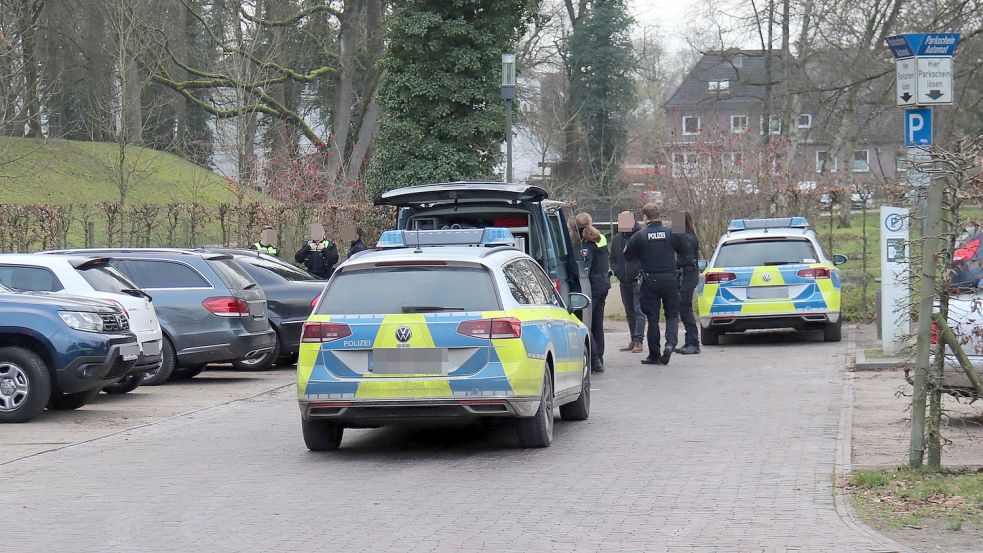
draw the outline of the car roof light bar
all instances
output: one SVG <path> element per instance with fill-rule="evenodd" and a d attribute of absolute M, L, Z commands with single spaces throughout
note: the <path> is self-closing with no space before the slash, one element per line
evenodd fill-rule
<path fill-rule="evenodd" d="M 728 232 L 749 230 L 755 230 L 775 228 L 796 228 L 805 229 L 810 227 L 806 217 L 800 216 L 792 216 L 794 217 L 751 219 L 737 219 L 731 220 L 728 228 Z"/>
<path fill-rule="evenodd" d="M 515 246 L 515 238 L 508 229 L 497 227 L 488 227 L 483 229 L 459 229 L 437 230 L 392 230 L 383 232 L 377 244 L 377 248 L 382 249 L 433 246 Z"/>

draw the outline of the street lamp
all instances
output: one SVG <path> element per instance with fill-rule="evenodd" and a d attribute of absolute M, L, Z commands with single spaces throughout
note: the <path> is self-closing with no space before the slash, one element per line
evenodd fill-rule
<path fill-rule="evenodd" d="M 512 169 L 512 105 L 516 90 L 516 72 L 515 55 L 510 53 L 502 53 L 502 85 L 501 89 L 503 98 L 506 102 L 506 115 L 507 161 L 506 170 L 505 181 L 511 183 L 513 178 Z"/>

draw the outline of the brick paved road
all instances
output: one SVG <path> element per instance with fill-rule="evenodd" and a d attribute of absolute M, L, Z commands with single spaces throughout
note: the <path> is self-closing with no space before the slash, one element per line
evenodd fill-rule
<path fill-rule="evenodd" d="M 840 368 L 846 347 L 793 338 L 742 338 L 694 358 L 675 357 L 670 368 L 637 366 L 638 355 L 608 355 L 609 371 L 595 380 L 594 410 L 588 423 L 557 423 L 555 444 L 547 450 L 520 450 L 506 429 L 393 429 L 349 431 L 338 454 L 313 454 L 303 447 L 293 389 L 223 406 L 80 445 L 0 466 L 0 549 L 7 551 L 638 551 L 885 551 L 873 538 L 844 523 L 834 511 L 831 483 L 842 387 Z M 611 336 L 612 350 L 622 336 Z"/>

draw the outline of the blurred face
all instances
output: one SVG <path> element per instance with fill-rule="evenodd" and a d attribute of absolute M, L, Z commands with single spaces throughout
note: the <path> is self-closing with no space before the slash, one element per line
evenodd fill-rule
<path fill-rule="evenodd" d="M 260 239 L 262 243 L 270 245 L 275 243 L 277 239 L 277 235 L 275 230 L 271 229 L 266 229 L 261 231 Z"/>
<path fill-rule="evenodd" d="M 625 211 L 618 214 L 618 231 L 624 233 L 630 232 L 634 229 L 635 223 L 635 218 L 633 213 L 629 211 Z"/>
<path fill-rule="evenodd" d="M 312 224 L 310 227 L 310 231 L 311 239 L 316 242 L 322 241 L 325 237 L 325 230 L 322 224 Z"/>

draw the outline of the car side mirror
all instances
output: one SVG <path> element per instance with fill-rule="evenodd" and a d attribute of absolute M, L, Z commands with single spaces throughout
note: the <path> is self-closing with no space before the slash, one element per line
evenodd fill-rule
<path fill-rule="evenodd" d="M 841 254 L 837 254 L 833 255 L 833 264 L 838 266 L 847 263 L 848 259 L 849 258 L 845 255 Z"/>
<path fill-rule="evenodd" d="M 568 311 L 571 312 L 583 310 L 590 306 L 592 300 L 587 295 L 575 292 L 570 294 Z"/>
<path fill-rule="evenodd" d="M 699 270 L 701 273 L 705 271 L 709 265 L 709 264 L 708 260 L 699 260 L 698 263 Z"/>

